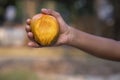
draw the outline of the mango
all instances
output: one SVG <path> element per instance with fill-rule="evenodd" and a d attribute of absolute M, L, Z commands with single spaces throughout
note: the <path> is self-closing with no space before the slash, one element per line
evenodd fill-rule
<path fill-rule="evenodd" d="M 30 25 L 32 33 L 33 33 L 35 41 L 39 44 L 43 46 L 50 46 L 54 44 L 56 42 L 59 35 L 59 24 L 55 17 L 51 16 L 52 15 L 42 14 L 38 14 L 32 17 Z"/>

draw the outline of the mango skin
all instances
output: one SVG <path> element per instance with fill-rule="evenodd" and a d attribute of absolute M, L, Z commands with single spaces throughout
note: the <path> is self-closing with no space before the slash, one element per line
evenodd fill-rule
<path fill-rule="evenodd" d="M 59 26 L 58 22 L 55 17 L 54 17 L 50 15 L 42 14 L 38 14 L 34 16 L 33 17 L 31 20 L 30 27 L 31 25 L 31 30 L 34 36 L 35 41 L 39 44 L 43 46 L 49 46 L 55 43 L 57 40 L 59 33 Z"/>

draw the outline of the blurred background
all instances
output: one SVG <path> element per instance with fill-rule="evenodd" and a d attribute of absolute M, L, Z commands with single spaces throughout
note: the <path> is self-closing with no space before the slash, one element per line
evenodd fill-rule
<path fill-rule="evenodd" d="M 0 80 L 120 80 L 120 62 L 109 61 L 92 56 L 87 53 L 75 48 L 68 46 L 51 47 L 39 48 L 40 49 L 32 48 L 27 47 L 28 38 L 26 37 L 26 33 L 24 29 L 26 24 L 26 19 L 30 18 L 34 15 L 38 13 L 40 13 L 41 8 L 47 8 L 55 10 L 59 12 L 67 23 L 78 29 L 89 33 L 92 34 L 104 37 L 111 38 L 116 40 L 120 40 L 120 0 L 0 0 Z"/>

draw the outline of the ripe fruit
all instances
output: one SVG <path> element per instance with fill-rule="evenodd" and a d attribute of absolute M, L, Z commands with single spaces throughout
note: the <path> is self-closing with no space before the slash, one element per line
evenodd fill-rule
<path fill-rule="evenodd" d="M 43 14 L 39 14 L 34 16 L 33 17 L 31 20 L 30 27 L 31 25 L 31 30 L 34 36 L 35 41 L 41 45 L 44 46 L 49 46 L 53 44 L 57 39 L 59 32 L 59 25 L 55 17 L 54 17 L 50 15 Z"/>

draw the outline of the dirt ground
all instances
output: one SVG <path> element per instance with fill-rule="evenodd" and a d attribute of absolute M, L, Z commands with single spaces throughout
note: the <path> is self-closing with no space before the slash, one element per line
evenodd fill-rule
<path fill-rule="evenodd" d="M 89 55 L 86 53 L 80 50 L 70 47 L 66 46 L 62 46 L 62 47 L 42 48 L 38 49 L 39 48 L 29 48 L 25 47 L 13 48 L 0 48 L 0 72 L 9 71 L 15 69 L 28 69 L 34 71 L 39 76 L 43 78 L 46 78 L 45 75 L 51 79 L 52 80 L 119 80 L 120 78 L 120 62 L 109 61 L 107 60 L 102 59 Z M 46 79 L 44 80 L 48 80 L 50 79 Z"/>

